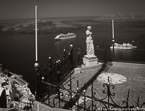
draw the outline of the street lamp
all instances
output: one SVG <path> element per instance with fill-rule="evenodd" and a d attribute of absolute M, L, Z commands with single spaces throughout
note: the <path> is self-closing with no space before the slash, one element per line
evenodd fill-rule
<path fill-rule="evenodd" d="M 73 44 L 71 42 L 70 47 L 70 51 L 69 56 L 71 64 L 71 71 L 74 67 L 73 56 Z"/>
<path fill-rule="evenodd" d="M 66 56 L 67 58 L 66 54 L 67 56 L 66 51 L 64 48 L 63 53 L 62 63 L 64 67 L 63 74 L 66 70 L 67 64 L 66 61 Z"/>
<path fill-rule="evenodd" d="M 61 61 L 59 60 L 57 60 L 56 63 L 56 68 L 57 80 L 57 89 L 59 101 L 59 109 L 60 107 L 60 81 L 61 83 L 60 78 L 60 72 L 61 74 L 60 69 L 60 65 Z"/>

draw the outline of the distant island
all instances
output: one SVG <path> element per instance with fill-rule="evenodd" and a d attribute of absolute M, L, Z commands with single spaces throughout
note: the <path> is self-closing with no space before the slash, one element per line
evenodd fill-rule
<path fill-rule="evenodd" d="M 76 27 L 70 24 L 63 23 L 62 21 L 54 20 L 49 20 L 43 21 L 45 20 L 42 20 L 38 21 L 38 33 L 52 33 L 56 31 L 57 30 L 61 30 L 61 28 L 65 28 L 68 29 L 72 28 L 76 28 Z M 25 23 L 20 23 L 13 25 L 7 25 L 2 27 L 1 30 L 3 32 L 16 33 L 29 34 L 33 34 L 34 32 L 34 24 L 35 26 L 34 22 L 29 22 Z"/>
<path fill-rule="evenodd" d="M 38 33 L 44 34 L 57 32 L 64 33 L 66 33 L 62 31 L 64 31 L 64 28 L 66 32 L 67 32 L 71 30 L 75 29 L 79 27 L 86 27 L 88 25 L 94 25 L 98 22 L 96 21 L 107 21 L 112 19 L 116 20 L 125 21 L 141 21 L 139 20 L 145 21 L 145 14 L 143 13 L 137 14 L 139 13 L 135 13 L 133 14 L 124 14 L 112 15 L 108 15 L 93 17 L 80 17 L 66 18 L 53 18 L 55 19 L 49 18 L 43 18 L 38 20 Z M 34 34 L 34 23 L 33 19 L 30 21 L 24 22 L 20 23 L 22 22 L 16 23 L 18 22 L 8 25 L 10 24 L 0 24 L 0 29 L 2 32 L 11 33 L 15 33 L 30 34 Z"/>

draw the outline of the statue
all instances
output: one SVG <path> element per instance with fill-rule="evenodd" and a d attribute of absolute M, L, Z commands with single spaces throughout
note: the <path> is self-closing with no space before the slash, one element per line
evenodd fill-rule
<path fill-rule="evenodd" d="M 87 26 L 86 37 L 87 35 L 86 40 L 86 46 L 87 44 L 86 48 L 87 56 L 95 56 L 94 51 L 93 39 L 92 38 L 91 26 Z"/>
<path fill-rule="evenodd" d="M 88 54 L 84 55 L 83 60 L 83 66 L 92 67 L 92 66 L 96 66 L 98 63 L 98 59 L 96 55 L 95 56 L 93 41 L 92 37 L 91 26 L 87 26 L 86 35 L 87 36 L 86 39 L 86 53 Z"/>

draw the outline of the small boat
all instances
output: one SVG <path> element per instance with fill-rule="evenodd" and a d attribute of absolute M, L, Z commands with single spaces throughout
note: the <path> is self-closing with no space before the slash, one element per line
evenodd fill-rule
<path fill-rule="evenodd" d="M 54 39 L 58 39 L 60 40 L 63 39 L 61 40 L 66 39 L 75 38 L 76 36 L 76 34 L 74 33 L 68 33 L 66 34 L 61 34 L 57 35 Z"/>
<path fill-rule="evenodd" d="M 129 43 L 117 44 L 119 43 L 114 43 L 114 49 L 132 49 L 137 48 L 137 46 L 133 46 L 133 45 Z M 113 49 L 113 46 L 110 46 L 111 49 Z"/>

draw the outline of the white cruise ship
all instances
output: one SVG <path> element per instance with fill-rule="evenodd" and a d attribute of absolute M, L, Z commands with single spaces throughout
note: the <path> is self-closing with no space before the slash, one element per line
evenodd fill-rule
<path fill-rule="evenodd" d="M 117 44 L 119 43 L 114 43 L 114 49 L 132 49 L 137 48 L 137 46 L 133 46 L 133 45 L 129 43 Z M 110 46 L 111 49 L 113 49 L 113 46 Z"/>
<path fill-rule="evenodd" d="M 59 40 L 63 39 L 67 39 L 74 38 L 76 37 L 76 34 L 74 33 L 69 33 L 65 34 L 61 34 L 57 35 L 54 39 L 61 39 Z"/>

